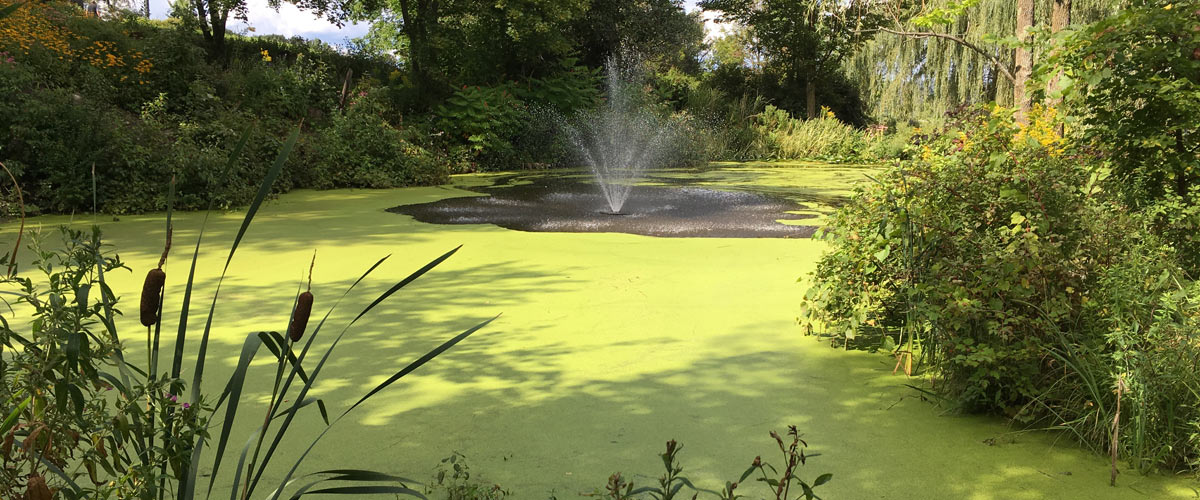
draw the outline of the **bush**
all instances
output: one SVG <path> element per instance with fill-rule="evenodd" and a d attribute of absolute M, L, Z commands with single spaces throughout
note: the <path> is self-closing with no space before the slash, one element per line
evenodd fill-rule
<path fill-rule="evenodd" d="M 1005 414 L 1025 423 L 1067 429 L 1097 451 L 1116 450 L 1142 470 L 1154 467 L 1195 468 L 1200 454 L 1195 437 L 1200 415 L 1200 375 L 1193 369 L 1200 353 L 1197 323 L 1200 288 L 1185 279 L 1174 250 L 1155 234 L 1143 215 L 1131 215 L 1097 185 L 1096 169 L 1054 133 L 1053 113 L 1037 109 L 1030 127 L 1015 127 L 1007 110 L 995 109 L 971 115 L 959 132 L 944 134 L 918 148 L 917 158 L 878 175 L 878 182 L 859 187 L 849 204 L 839 209 L 825 235 L 834 250 L 823 256 L 802 305 L 802 324 L 859 344 L 875 335 L 882 347 L 892 350 L 907 374 L 926 368 L 937 389 L 962 410 Z M 1112 441 L 1114 418 L 1123 434 L 1121 440 Z"/>
<path fill-rule="evenodd" d="M 785 111 L 768 104 L 756 118 L 756 126 L 771 159 L 813 159 L 840 162 L 861 162 L 866 160 L 866 143 L 861 132 L 837 119 L 829 109 L 822 108 L 822 117 L 803 121 L 793 118 Z"/>
<path fill-rule="evenodd" d="M 1194 29 L 1200 17 L 1200 1 L 1142 0 L 1101 22 L 1056 34 L 1058 43 L 1036 69 L 1036 76 L 1051 90 L 1050 97 L 1060 97 L 1072 112 L 1071 132 L 1110 161 L 1111 175 L 1105 188 L 1120 195 L 1127 206 L 1156 213 L 1155 230 L 1167 235 L 1192 273 L 1200 271 L 1200 176 L 1195 167 L 1200 161 L 1200 150 L 1195 146 L 1200 138 L 1200 31 Z"/>
<path fill-rule="evenodd" d="M 307 158 L 298 175 L 304 185 L 322 189 L 346 187 L 380 188 L 439 183 L 447 179 L 447 169 L 441 165 L 423 148 L 406 139 L 403 131 L 392 126 L 381 116 L 384 111 L 379 90 L 363 89 L 358 91 L 348 106 L 345 114 L 335 114 L 327 127 L 318 131 L 306 147 Z"/>
<path fill-rule="evenodd" d="M 969 409 L 1017 414 L 1023 405 L 1041 394 L 1048 365 L 1043 348 L 1078 319 L 1082 296 L 1103 263 L 1110 261 L 1116 239 L 1103 230 L 1112 224 L 1089 185 L 1089 172 L 1072 159 L 1038 143 L 1012 139 L 1019 132 L 1003 109 L 978 115 L 956 141 L 923 146 L 923 157 L 879 175 L 879 182 L 859 188 L 851 203 L 839 211 L 825 236 L 835 249 L 820 260 L 814 287 L 805 294 L 806 317 L 850 339 L 864 327 L 899 333 L 911 349 L 917 343 L 945 381 L 941 386 Z"/>

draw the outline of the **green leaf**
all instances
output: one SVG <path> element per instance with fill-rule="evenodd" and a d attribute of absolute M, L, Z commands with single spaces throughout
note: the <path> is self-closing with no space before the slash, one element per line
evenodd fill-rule
<path fill-rule="evenodd" d="M 812 486 L 815 488 L 816 487 L 826 483 L 832 479 L 833 475 L 832 473 L 826 473 L 819 476 L 814 482 Z"/>
<path fill-rule="evenodd" d="M 31 396 L 26 398 L 15 408 L 14 408 L 0 425 L 0 435 L 6 434 L 10 429 L 14 427 L 22 411 L 29 406 L 31 400 Z"/>

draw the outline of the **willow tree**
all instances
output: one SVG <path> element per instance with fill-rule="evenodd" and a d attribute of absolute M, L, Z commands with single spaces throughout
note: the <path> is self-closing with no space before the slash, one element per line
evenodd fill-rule
<path fill-rule="evenodd" d="M 1120 2 L 1113 0 L 981 0 L 969 2 L 958 0 L 936 0 L 916 1 L 893 0 L 876 5 L 892 23 L 879 31 L 845 64 L 846 73 L 857 82 L 872 116 L 879 120 L 916 121 L 940 124 L 948 113 L 964 105 L 988 102 L 1014 107 L 1023 97 L 1017 95 L 1018 81 L 1036 60 L 1037 53 L 1029 53 L 1018 65 L 1018 7 L 1032 7 L 1024 24 L 1061 29 L 1069 22 L 1088 23 L 1107 17 L 1116 11 Z M 938 10 L 946 16 L 931 22 L 928 15 Z"/>
<path fill-rule="evenodd" d="M 874 18 L 867 9 L 869 0 L 703 0 L 698 4 L 705 10 L 720 12 L 720 21 L 736 23 L 751 30 L 754 37 L 763 48 L 770 64 L 781 68 L 786 78 L 805 87 L 807 114 L 809 118 L 815 117 L 817 108 L 816 97 L 818 83 L 831 80 L 839 72 L 844 60 L 850 56 L 865 39 L 860 33 L 866 28 L 871 28 Z"/>

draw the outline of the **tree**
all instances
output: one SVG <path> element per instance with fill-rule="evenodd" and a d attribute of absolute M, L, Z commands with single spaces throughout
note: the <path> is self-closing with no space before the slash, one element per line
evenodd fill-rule
<path fill-rule="evenodd" d="M 817 86 L 834 78 L 842 63 L 865 39 L 858 33 L 874 25 L 867 9 L 870 2 L 865 0 L 704 0 L 699 4 L 703 9 L 721 12 L 721 21 L 732 21 L 749 28 L 764 48 L 771 63 L 782 68 L 786 79 L 804 85 L 807 117 L 817 117 Z"/>
<path fill-rule="evenodd" d="M 609 56 L 621 50 L 633 52 L 649 63 L 662 69 L 674 67 L 689 73 L 699 73 L 699 53 L 706 48 L 704 24 L 698 12 L 686 13 L 680 0 L 593 0 L 585 15 L 577 19 L 573 27 L 573 37 L 584 64 L 593 67 L 601 67 Z"/>
<path fill-rule="evenodd" d="M 199 29 L 209 46 L 210 57 L 219 58 L 225 58 L 225 38 L 227 31 L 227 23 L 231 16 L 235 19 L 246 20 L 247 8 L 245 0 L 188 0 L 173 3 L 171 16 L 181 20 L 187 26 Z"/>
<path fill-rule="evenodd" d="M 895 119 L 921 118 L 938 123 L 948 112 L 965 104 L 991 101 L 1012 107 L 1016 103 L 1017 57 L 1015 46 L 1017 30 L 1018 3 L 1030 3 L 1032 10 L 1021 9 L 1023 24 L 1035 27 L 1049 25 L 1054 32 L 1063 29 L 1074 19 L 1084 22 L 1094 22 L 1113 14 L 1120 2 L 1108 0 L 884 0 L 871 6 L 888 21 L 879 27 L 878 32 L 847 64 L 847 72 L 856 79 L 876 117 Z M 1049 9 L 1039 7 L 1049 4 Z"/>

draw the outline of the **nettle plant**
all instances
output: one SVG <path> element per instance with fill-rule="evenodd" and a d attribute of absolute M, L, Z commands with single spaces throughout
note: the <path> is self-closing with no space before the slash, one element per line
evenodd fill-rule
<path fill-rule="evenodd" d="M 101 245 L 100 231 L 62 230 L 63 247 L 48 251 L 37 238 L 32 248 L 37 279 L 12 272 L 16 254 L 6 256 L 0 264 L 8 265 L 5 294 L 16 297 L 13 314 L 31 312 L 30 317 L 0 318 L 0 418 L 0 493 L 6 498 L 127 498 L 148 499 L 210 497 L 220 470 L 232 468 L 230 499 L 297 497 L 318 493 L 424 495 L 408 486 L 415 481 L 379 472 L 354 469 L 331 469 L 298 476 L 300 465 L 329 429 L 366 401 L 491 322 L 491 318 L 453 337 L 404 366 L 332 419 L 323 401 L 310 395 L 337 345 L 358 322 L 400 290 L 457 252 L 456 247 L 388 288 L 343 327 L 322 354 L 313 350 L 314 340 L 326 331 L 326 322 L 343 298 L 389 258 L 377 260 L 338 297 L 310 331 L 307 324 L 316 299 L 310 288 L 298 294 L 283 334 L 273 331 L 248 333 L 235 369 L 216 399 L 202 393 L 209 340 L 224 275 L 251 223 L 298 138 L 298 129 L 289 137 L 261 185 L 233 241 L 198 339 L 187 335 L 196 265 L 203 232 L 196 243 L 186 282 L 169 366 L 160 352 L 164 323 L 164 284 L 170 276 L 162 269 L 170 250 L 171 214 L 167 212 L 167 241 L 158 267 L 148 272 L 139 311 L 142 324 L 146 326 L 145 365 L 125 358 L 126 344 L 116 325 L 118 299 L 107 283 L 104 275 L 126 267 Z M 261 425 L 249 439 L 239 438 L 231 450 L 232 426 L 239 418 L 249 366 L 263 346 L 276 358 L 274 384 Z M 311 441 L 276 485 L 262 484 L 263 474 L 285 437 Z M 315 436 L 288 436 L 291 422 L 303 409 L 318 410 L 327 426 Z M 189 380 L 183 378 L 187 342 L 199 341 Z M 198 471 L 202 461 L 212 466 L 206 483 Z M 229 159 L 236 161 L 247 140 L 247 132 Z M 215 450 L 210 460 L 201 459 L 206 446 Z M 228 452 L 240 451 L 236 463 Z"/>

